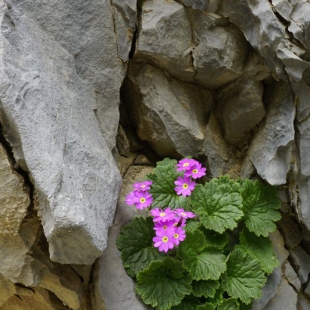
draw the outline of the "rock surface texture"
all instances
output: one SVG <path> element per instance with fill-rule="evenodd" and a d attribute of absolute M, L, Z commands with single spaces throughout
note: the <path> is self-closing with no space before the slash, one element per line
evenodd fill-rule
<path fill-rule="evenodd" d="M 187 155 L 199 159 L 207 168 L 209 178 L 229 174 L 232 178 L 247 177 L 258 179 L 277 187 L 282 203 L 282 219 L 278 224 L 278 230 L 270 236 L 280 264 L 269 277 L 261 298 L 253 303 L 252 310 L 310 310 L 310 304 L 310 74 L 310 4 L 308 0 L 76 0 L 33 1 L 0 0 L 0 310 L 93 310 L 148 309 L 135 294 L 133 281 L 125 272 L 115 242 L 121 227 L 133 217 L 136 211 L 125 205 L 124 198 L 135 180 L 142 180 L 158 160 L 168 157 L 179 159 Z"/>

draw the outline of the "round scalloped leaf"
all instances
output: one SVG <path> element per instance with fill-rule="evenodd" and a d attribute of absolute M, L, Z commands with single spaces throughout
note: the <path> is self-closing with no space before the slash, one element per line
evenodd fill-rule
<path fill-rule="evenodd" d="M 206 303 L 203 305 L 198 306 L 196 310 L 215 310 L 215 306 L 211 303 Z"/>
<path fill-rule="evenodd" d="M 201 302 L 197 299 L 192 296 L 186 296 L 179 305 L 172 307 L 171 310 L 196 310 L 199 305 L 201 305 Z"/>
<path fill-rule="evenodd" d="M 185 295 L 189 295 L 192 291 L 191 284 L 192 279 L 191 278 L 183 267 L 181 262 L 170 257 L 166 257 L 161 261 L 153 261 L 148 267 L 137 274 L 137 278 L 136 291 L 141 297 L 145 304 L 150 305 L 158 310 L 167 310 L 174 306 L 180 304 Z"/>
<path fill-rule="evenodd" d="M 226 273 L 223 278 L 222 287 L 227 291 L 230 296 L 234 298 L 239 298 L 243 303 L 247 304 L 251 303 L 253 297 L 255 300 L 261 296 L 261 290 L 265 284 L 266 279 L 260 265 L 259 261 L 254 258 L 248 253 L 243 251 L 239 248 L 235 248 L 231 254 L 227 262 L 227 269 Z"/>
<path fill-rule="evenodd" d="M 240 234 L 240 245 L 237 247 L 241 247 L 243 251 L 245 251 L 252 255 L 260 262 L 262 270 L 267 274 L 271 274 L 275 268 L 279 266 L 279 262 L 273 249 L 273 245 L 269 238 L 261 236 L 257 236 L 253 233 L 249 232 L 245 227 Z"/>
<path fill-rule="evenodd" d="M 153 200 L 152 206 L 159 208 L 164 208 L 169 207 L 173 209 L 176 208 L 182 208 L 186 209 L 187 205 L 188 197 L 178 196 L 174 189 L 176 185 L 173 182 L 177 180 L 178 176 L 181 176 L 182 174 L 176 171 L 176 161 L 172 160 L 166 159 L 158 163 L 152 174 L 148 174 L 148 179 L 152 181 L 153 183 L 149 192 L 152 194 Z"/>
<path fill-rule="evenodd" d="M 276 210 L 280 208 L 280 201 L 277 196 L 277 192 L 276 188 L 270 186 L 262 183 L 258 181 L 253 182 L 249 180 L 243 180 L 240 192 L 242 196 L 243 200 L 243 207 L 245 223 L 246 227 L 252 232 L 253 232 L 258 236 L 262 235 L 266 237 L 270 234 L 268 233 L 275 231 L 276 227 L 274 222 L 278 221 L 281 217 L 280 213 Z"/>
<path fill-rule="evenodd" d="M 232 298 L 227 299 L 223 300 L 223 302 L 218 306 L 217 310 L 239 310 L 239 304 L 236 299 Z"/>
<path fill-rule="evenodd" d="M 228 244 L 229 239 L 227 234 L 225 233 L 220 234 L 212 230 L 203 229 L 203 232 L 206 238 L 206 247 L 213 247 L 217 248 L 222 249 Z"/>
<path fill-rule="evenodd" d="M 195 281 L 195 280 L 192 282 L 193 294 L 196 297 L 202 297 L 209 298 L 207 297 L 213 298 L 217 290 L 220 286 L 220 285 L 219 281 L 209 280 L 205 280 Z"/>
<path fill-rule="evenodd" d="M 199 184 L 196 187 L 191 196 L 191 204 L 193 207 L 193 211 L 200 216 L 200 220 L 205 227 L 205 228 L 213 230 L 222 234 L 227 229 L 234 229 L 237 225 L 237 221 L 243 216 L 242 207 L 242 199 L 238 191 L 228 183 L 218 184 L 217 179 L 212 179 L 211 181 L 203 186 Z"/>
<path fill-rule="evenodd" d="M 149 265 L 153 260 L 161 260 L 164 258 L 164 254 L 161 252 L 159 252 L 157 248 L 154 248 L 152 239 L 155 235 L 153 228 L 153 222 L 151 217 L 145 218 L 137 217 L 130 223 L 122 227 L 120 234 L 117 239 L 117 248 L 121 251 L 121 255 L 123 262 L 124 267 L 129 275 L 132 277 L 136 276 L 137 272 L 143 269 Z"/>

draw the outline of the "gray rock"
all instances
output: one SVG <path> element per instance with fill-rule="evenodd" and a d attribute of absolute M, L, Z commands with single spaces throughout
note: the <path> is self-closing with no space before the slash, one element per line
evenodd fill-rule
<path fill-rule="evenodd" d="M 267 305 L 264 309 L 265 310 L 297 310 L 297 294 L 294 290 L 288 283 L 285 279 L 282 279 L 281 284 L 280 284 L 275 296 L 273 298 Z"/>
<path fill-rule="evenodd" d="M 143 166 L 132 166 L 129 169 L 124 178 L 124 182 L 119 199 L 118 207 L 115 218 L 114 224 L 111 229 L 109 235 L 108 246 L 103 255 L 97 262 L 95 266 L 94 277 L 94 293 L 92 302 L 93 309 L 100 310 L 108 309 L 113 310 L 128 309 L 143 310 L 150 309 L 137 296 L 134 291 L 134 281 L 127 274 L 124 269 L 121 258 L 121 254 L 116 246 L 116 240 L 120 232 L 121 227 L 131 221 L 134 216 L 143 214 L 132 206 L 126 205 L 124 201 L 127 194 L 133 190 L 132 185 L 137 181 L 144 181 L 147 173 L 148 174 L 152 172 L 152 168 Z"/>
<path fill-rule="evenodd" d="M 310 87 L 303 81 L 301 81 L 297 83 L 296 82 L 292 82 L 292 87 L 295 93 L 296 98 L 297 114 L 297 120 L 300 122 L 304 121 L 309 115 L 310 111 L 310 107 L 308 103 L 308 99 L 310 95 Z"/>
<path fill-rule="evenodd" d="M 301 178 L 298 182 L 299 198 L 297 212 L 300 219 L 307 228 L 310 229 L 310 211 L 309 207 L 310 195 L 310 178 Z"/>
<path fill-rule="evenodd" d="M 197 44 L 193 52 L 194 65 L 196 72 L 194 77 L 195 81 L 205 86 L 213 88 L 217 88 L 241 76 L 245 64 L 249 46 L 243 35 L 234 25 L 230 24 L 228 20 L 217 14 L 194 10 L 190 13 L 193 26 L 194 39 Z"/>
<path fill-rule="evenodd" d="M 22 177 L 13 170 L 9 161 L 6 153 L 2 145 L 0 143 L 0 206 L 1 204 L 0 213 L 0 234 L 10 234 L 17 235 L 21 223 L 27 212 L 27 209 L 30 203 L 29 193 L 25 187 L 24 181 Z"/>
<path fill-rule="evenodd" d="M 144 60 L 167 71 L 178 78 L 187 81 L 193 81 L 194 71 L 191 54 L 193 48 L 192 39 L 192 33 L 190 21 L 187 17 L 185 9 L 181 4 L 174 1 L 156 0 L 143 1 L 142 12 L 142 19 L 138 38 L 136 46 L 135 58 Z"/>
<path fill-rule="evenodd" d="M 2 108 L 1 118 L 7 139 L 12 145 L 15 158 L 24 169 L 29 171 L 37 192 L 44 231 L 48 241 L 51 259 L 63 263 L 90 264 L 101 255 L 106 245 L 108 228 L 112 223 L 121 181 L 120 175 L 108 146 L 100 130 L 103 109 L 107 124 L 105 128 L 110 147 L 114 146 L 118 120 L 118 100 L 117 95 L 121 82 L 121 63 L 117 58 L 110 2 L 98 0 L 89 4 L 84 1 L 47 1 L 38 6 L 32 1 L 12 1 L 2 20 L 0 75 L 0 93 Z"/>
<path fill-rule="evenodd" d="M 130 110 L 134 113 L 132 117 L 136 125 L 138 134 L 141 139 L 147 141 L 159 156 L 197 156 L 203 140 L 203 132 L 205 124 L 206 113 L 210 108 L 213 100 L 211 93 L 193 85 L 180 82 L 172 79 L 168 79 L 162 72 L 148 65 L 140 66 L 131 66 L 129 78 L 125 85 L 128 98 L 133 105 Z"/>
<path fill-rule="evenodd" d="M 261 81 L 256 81 L 247 77 L 240 78 L 222 89 L 218 96 L 219 111 L 218 112 L 224 133 L 225 140 L 232 144 L 236 145 L 240 150 L 245 145 L 246 145 L 250 135 L 250 131 L 262 120 L 265 115 L 265 109 L 262 101 L 263 91 L 263 87 Z"/>
<path fill-rule="evenodd" d="M 286 83 L 279 83 L 273 86 L 269 99 L 269 107 L 267 113 L 265 122 L 262 122 L 252 141 L 248 151 L 249 158 L 256 169 L 258 174 L 271 185 L 281 185 L 286 183 L 286 177 L 291 165 L 295 131 L 294 129 L 295 107 L 291 89 Z"/>
<path fill-rule="evenodd" d="M 295 266 L 297 266 L 297 273 L 300 280 L 302 284 L 306 283 L 308 281 L 310 270 L 310 255 L 302 248 L 298 246 L 294 249 L 290 250 L 290 254 L 294 262 Z"/>
<path fill-rule="evenodd" d="M 201 153 L 207 156 L 208 165 L 210 172 L 213 177 L 218 177 L 228 173 L 232 177 L 238 177 L 240 172 L 241 164 L 240 160 L 236 157 L 234 149 L 227 144 L 222 135 L 221 129 L 219 123 L 218 119 L 212 114 L 206 127 L 204 139 L 201 148 Z"/>
<path fill-rule="evenodd" d="M 309 282 L 304 291 L 304 293 L 308 298 L 310 298 L 310 284 Z"/>
<path fill-rule="evenodd" d="M 306 310 L 310 309 L 310 300 L 308 299 L 304 296 L 300 294 L 299 297 L 299 301 L 298 299 L 299 305 L 299 306 L 298 310 Z"/>
<path fill-rule="evenodd" d="M 137 0 L 129 0 L 125 1 L 121 0 L 112 0 L 113 7 L 114 11 L 114 24 L 117 40 L 118 54 L 123 62 L 127 62 L 129 58 L 129 52 L 130 52 L 134 34 L 137 14 Z"/>
<path fill-rule="evenodd" d="M 296 291 L 300 291 L 301 287 L 301 283 L 295 271 L 292 267 L 290 263 L 289 262 L 285 262 L 284 267 L 284 273 L 286 277 L 286 278 L 290 284 L 294 287 Z"/>
<path fill-rule="evenodd" d="M 180 0 L 180 2 L 184 4 L 186 6 L 190 7 L 194 9 L 201 10 L 205 10 L 209 12 L 216 12 L 219 7 L 221 0 Z"/>

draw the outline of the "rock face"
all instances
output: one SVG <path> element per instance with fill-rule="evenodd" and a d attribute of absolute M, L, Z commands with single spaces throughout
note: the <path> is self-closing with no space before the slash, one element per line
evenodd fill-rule
<path fill-rule="evenodd" d="M 120 86 L 119 62 L 117 58 L 114 38 L 108 30 L 113 26 L 109 2 L 95 2 L 90 5 L 83 2 L 59 2 L 56 11 L 53 3 L 35 7 L 31 1 L 27 2 L 14 2 L 5 11 L 2 21 L 3 34 L 1 44 L 3 49 L 2 54 L 1 86 L 2 118 L 7 138 L 12 145 L 17 162 L 25 169 L 29 171 L 36 187 L 45 234 L 49 242 L 51 259 L 63 263 L 91 264 L 102 252 L 106 245 L 107 230 L 112 222 L 121 179 L 108 146 L 112 147 L 114 143 L 109 135 L 117 128 L 117 118 L 114 113 L 117 109 L 117 103 L 113 97 L 112 103 L 107 100 L 103 85 L 110 91 Z M 101 133 L 103 110 L 109 125 L 104 126 L 108 133 L 106 141 Z M 93 23 L 103 12 L 110 12 L 101 23 Z M 113 79 L 106 79 L 105 72 L 113 70 Z M 67 23 L 66 31 L 61 31 L 62 20 Z M 107 62 L 107 67 L 102 68 L 97 64 Z M 100 30 L 106 27 L 107 36 Z M 114 106 L 104 107 L 105 102 Z M 110 130 L 111 125 L 116 128 Z M 109 113 L 113 114 L 110 119 Z M 55 13 L 61 11 L 60 15 Z"/>
<path fill-rule="evenodd" d="M 259 179 L 278 188 L 283 216 L 278 225 L 279 230 L 270 235 L 281 265 L 269 276 L 261 298 L 253 303 L 252 310 L 308 310 L 310 306 L 310 159 L 310 42 L 309 0 L 72 0 L 36 1 L 0 0 L 0 290 L 0 310 L 60 310 L 91 310 L 148 309 L 134 293 L 134 284 L 124 271 L 115 242 L 121 227 L 136 214 L 122 202 L 134 181 L 144 179 L 158 160 L 168 157 L 179 159 L 185 156 L 191 156 L 203 162 L 208 171 L 208 178 L 229 174 L 232 178 L 245 177 Z"/>

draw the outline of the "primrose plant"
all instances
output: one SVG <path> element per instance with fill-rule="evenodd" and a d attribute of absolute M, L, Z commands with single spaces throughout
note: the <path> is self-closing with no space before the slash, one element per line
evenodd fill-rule
<path fill-rule="evenodd" d="M 158 310 L 250 310 L 253 299 L 259 298 L 267 277 L 279 263 L 268 235 L 276 229 L 275 222 L 280 219 L 279 206 L 276 189 L 260 182 L 246 179 L 234 180 L 226 176 L 212 179 L 208 182 L 202 182 L 207 170 L 197 161 L 190 158 L 185 158 L 179 161 L 168 159 L 158 162 L 152 173 L 147 176 L 147 181 L 134 183 L 132 192 L 126 196 L 126 203 L 140 210 L 149 208 L 149 216 L 145 217 L 139 216 L 123 227 L 117 241 L 117 245 L 120 250 L 125 270 L 136 282 L 136 291 L 144 303 Z"/>

